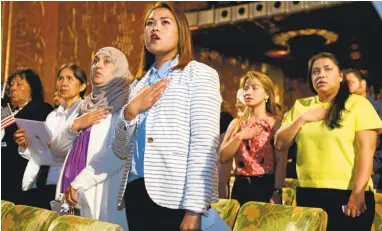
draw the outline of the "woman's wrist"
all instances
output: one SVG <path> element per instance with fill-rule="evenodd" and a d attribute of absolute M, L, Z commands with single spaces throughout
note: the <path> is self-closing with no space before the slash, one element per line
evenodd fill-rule
<path fill-rule="evenodd" d="M 132 120 L 138 115 L 137 111 L 136 113 L 133 107 L 128 105 L 125 109 L 125 119 L 128 120 Z"/>
<path fill-rule="evenodd" d="M 80 129 L 79 127 L 78 120 L 79 119 L 75 119 L 72 126 L 73 131 L 78 133 Z"/>
<path fill-rule="evenodd" d="M 240 142 L 244 140 L 243 139 L 241 133 L 242 132 L 238 132 L 235 136 L 235 139 Z"/>
<path fill-rule="evenodd" d="M 303 114 L 301 114 L 298 118 L 299 121 L 302 125 L 306 123 L 305 114 L 304 112 Z"/>
<path fill-rule="evenodd" d="M 353 189 L 352 192 L 352 194 L 361 195 L 362 195 L 366 192 L 365 191 L 364 189 Z"/>
<path fill-rule="evenodd" d="M 185 215 L 194 216 L 199 216 L 202 214 L 198 213 L 188 210 L 187 209 Z"/>

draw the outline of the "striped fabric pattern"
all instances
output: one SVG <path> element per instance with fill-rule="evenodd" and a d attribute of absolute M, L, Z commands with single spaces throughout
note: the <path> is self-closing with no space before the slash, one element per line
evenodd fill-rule
<path fill-rule="evenodd" d="M 161 98 L 148 112 L 146 124 L 146 139 L 144 169 L 145 184 L 149 195 L 154 202 L 161 206 L 173 209 L 183 209 L 206 214 L 211 203 L 216 201 L 218 179 L 216 161 L 217 163 L 217 155 L 216 151 L 219 141 L 220 108 L 222 100 L 220 93 L 219 77 L 217 72 L 209 66 L 192 60 L 183 70 L 174 70 L 170 76 L 171 80 Z M 112 146 L 114 153 L 120 158 L 126 161 L 124 175 L 122 180 L 118 203 L 120 207 L 124 206 L 123 198 L 127 182 L 127 178 L 131 165 L 134 148 L 134 141 L 136 134 L 138 117 L 131 121 L 124 120 L 124 107 L 114 135 Z M 129 99 L 133 98 L 143 87 L 147 75 L 132 84 Z"/>
<path fill-rule="evenodd" d="M 8 127 L 14 123 L 16 122 L 14 118 L 14 116 L 9 105 L 9 103 L 7 106 L 3 107 L 1 107 L 1 129 L 4 129 Z"/>

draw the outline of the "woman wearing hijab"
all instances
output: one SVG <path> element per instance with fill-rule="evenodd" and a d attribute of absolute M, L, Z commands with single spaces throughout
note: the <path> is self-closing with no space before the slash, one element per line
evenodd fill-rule
<path fill-rule="evenodd" d="M 127 223 L 124 211 L 118 211 L 115 200 L 118 196 L 118 188 L 121 178 L 121 162 L 113 153 L 110 147 L 111 140 L 122 106 L 126 103 L 128 92 L 128 87 L 130 80 L 130 74 L 127 60 L 125 56 L 120 50 L 110 47 L 106 47 L 99 50 L 94 57 L 90 73 L 91 81 L 93 88 L 92 93 L 85 98 L 79 110 L 79 116 L 73 123 L 67 124 L 60 134 L 52 142 L 51 146 L 56 159 L 65 159 L 64 165 L 57 185 L 56 198 L 60 198 L 60 194 L 64 192 L 65 200 L 72 206 L 87 207 L 78 200 L 78 191 L 83 192 L 84 197 L 90 210 L 91 218 L 118 224 L 127 230 Z"/>

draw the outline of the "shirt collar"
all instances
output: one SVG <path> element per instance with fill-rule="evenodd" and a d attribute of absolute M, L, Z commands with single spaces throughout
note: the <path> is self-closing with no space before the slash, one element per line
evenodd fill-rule
<path fill-rule="evenodd" d="M 151 72 L 150 74 L 157 73 L 158 75 L 161 79 L 165 77 L 168 73 L 169 70 L 177 63 L 179 58 L 179 54 L 176 54 L 178 55 L 174 58 L 170 60 L 169 60 L 162 65 L 158 71 L 155 67 L 155 63 L 152 65 Z"/>
<path fill-rule="evenodd" d="M 317 104 L 322 107 L 327 108 L 331 107 L 330 106 L 330 103 L 325 103 L 321 102 L 318 95 L 316 95 L 316 104 Z"/>
<path fill-rule="evenodd" d="M 68 107 L 65 111 L 65 103 L 60 104 L 60 106 L 55 110 L 57 110 L 57 114 L 61 114 L 62 113 L 68 115 L 68 114 L 70 115 L 75 109 L 76 111 L 77 106 L 81 103 L 82 99 L 77 100 L 69 109 Z"/>

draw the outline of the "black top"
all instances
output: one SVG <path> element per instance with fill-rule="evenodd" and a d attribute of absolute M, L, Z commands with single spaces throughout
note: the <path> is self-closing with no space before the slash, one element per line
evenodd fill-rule
<path fill-rule="evenodd" d="M 7 147 L 1 147 L 1 184 L 2 188 L 1 193 L 1 199 L 10 201 L 18 203 L 19 199 L 18 197 L 22 189 L 22 180 L 25 169 L 28 161 L 19 155 L 18 150 L 18 146 L 15 142 L 13 137 L 18 128 L 19 127 L 15 123 L 5 129 L 5 134 L 2 140 L 2 143 L 5 142 Z M 32 101 L 20 110 L 15 116 L 15 118 L 25 119 L 39 121 L 45 121 L 49 113 L 53 111 L 53 107 L 49 104 L 44 102 L 34 102 Z"/>
<path fill-rule="evenodd" d="M 220 114 L 220 135 L 226 132 L 228 128 L 229 125 L 233 119 L 234 119 L 230 113 L 223 111 Z"/>

